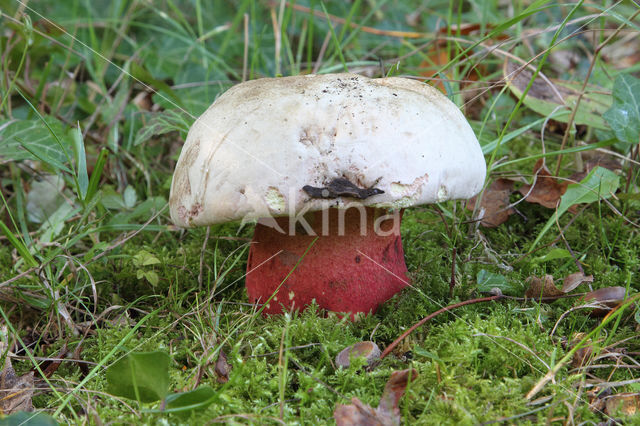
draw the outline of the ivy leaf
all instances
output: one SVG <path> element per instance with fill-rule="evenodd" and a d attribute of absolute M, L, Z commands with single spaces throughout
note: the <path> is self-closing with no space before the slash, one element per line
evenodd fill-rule
<path fill-rule="evenodd" d="M 618 140 L 630 144 L 638 144 L 640 141 L 640 80 L 628 74 L 621 74 L 615 79 L 613 90 L 613 106 L 605 112 L 603 116 L 612 129 Z"/>

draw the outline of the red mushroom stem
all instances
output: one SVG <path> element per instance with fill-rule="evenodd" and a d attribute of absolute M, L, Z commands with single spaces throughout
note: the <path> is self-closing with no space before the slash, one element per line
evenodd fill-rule
<path fill-rule="evenodd" d="M 248 259 L 246 285 L 250 301 L 256 303 L 267 303 L 263 312 L 269 314 L 280 313 L 284 310 L 303 309 L 314 300 L 323 309 L 339 312 L 364 313 L 375 312 L 379 306 L 408 285 L 407 272 L 400 233 L 401 210 L 391 215 L 385 210 L 368 207 L 361 207 L 342 210 L 332 208 L 311 213 L 290 226 L 290 217 L 280 217 L 271 222 L 278 227 L 257 223 Z"/>

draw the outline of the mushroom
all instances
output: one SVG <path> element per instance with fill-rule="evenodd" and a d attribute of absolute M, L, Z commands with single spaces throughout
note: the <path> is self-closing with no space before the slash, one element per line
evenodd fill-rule
<path fill-rule="evenodd" d="M 181 227 L 203 226 L 231 221 L 257 221 L 247 263 L 246 287 L 250 301 L 265 304 L 266 313 L 305 307 L 314 300 L 323 309 L 342 312 L 370 312 L 409 284 L 400 233 L 400 220 L 404 208 L 424 204 L 472 197 L 482 188 L 486 172 L 484 158 L 474 133 L 458 108 L 436 89 L 414 80 L 396 77 L 373 79 L 353 74 L 328 74 L 259 79 L 239 84 L 222 94 L 192 126 L 176 166 L 170 193 L 170 215 L 175 224 Z"/>

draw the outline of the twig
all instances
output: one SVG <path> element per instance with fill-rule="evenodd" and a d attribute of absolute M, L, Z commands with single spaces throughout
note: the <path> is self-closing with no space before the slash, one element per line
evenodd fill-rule
<path fill-rule="evenodd" d="M 421 320 L 407 330 L 384 350 L 379 359 L 384 359 L 397 345 L 416 329 L 424 324 L 436 316 L 440 314 L 456 308 L 471 304 L 494 301 L 499 300 L 505 296 L 500 295 L 497 295 L 488 297 L 472 299 L 446 306 L 431 314 Z"/>

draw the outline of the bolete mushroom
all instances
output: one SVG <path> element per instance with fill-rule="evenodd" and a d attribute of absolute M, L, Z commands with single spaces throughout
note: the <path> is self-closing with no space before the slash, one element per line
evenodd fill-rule
<path fill-rule="evenodd" d="M 236 85 L 220 96 L 192 126 L 176 166 L 170 197 L 170 215 L 175 224 L 182 227 L 202 226 L 231 221 L 257 220 L 247 266 L 246 285 L 250 302 L 266 303 L 265 312 L 274 313 L 294 307 L 303 308 L 314 300 L 324 309 L 351 313 L 372 311 L 409 283 L 400 234 L 400 219 L 403 208 L 453 199 L 470 198 L 481 190 L 486 172 L 484 158 L 474 133 L 457 106 L 435 89 L 418 81 L 396 77 L 372 79 L 353 74 L 328 74 L 259 79 Z"/>

